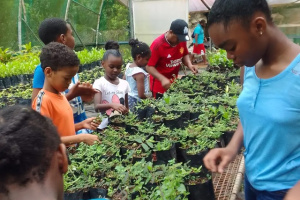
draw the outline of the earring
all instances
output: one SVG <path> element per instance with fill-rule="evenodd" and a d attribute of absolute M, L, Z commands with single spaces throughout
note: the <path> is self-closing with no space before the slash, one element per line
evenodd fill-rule
<path fill-rule="evenodd" d="M 262 33 L 264 32 L 260 31 L 260 35 L 264 34 Z"/>

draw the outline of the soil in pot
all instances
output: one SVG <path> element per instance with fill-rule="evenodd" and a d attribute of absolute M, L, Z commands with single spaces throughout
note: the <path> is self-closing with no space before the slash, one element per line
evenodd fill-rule
<path fill-rule="evenodd" d="M 209 179 L 209 180 L 203 183 L 198 183 L 196 182 L 190 185 L 191 184 L 186 184 L 187 190 L 188 190 L 190 194 L 188 195 L 188 199 L 191 200 L 215 200 L 214 188 L 213 187 L 212 179 Z"/>

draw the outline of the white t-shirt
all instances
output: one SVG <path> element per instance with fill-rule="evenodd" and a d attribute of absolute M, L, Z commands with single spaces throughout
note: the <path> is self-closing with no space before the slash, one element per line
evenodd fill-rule
<path fill-rule="evenodd" d="M 102 100 L 101 104 L 115 103 L 119 103 L 123 105 L 125 105 L 125 95 L 129 93 L 130 89 L 129 85 L 127 81 L 122 79 L 119 79 L 119 84 L 117 85 L 113 84 L 108 81 L 103 77 L 101 77 L 94 82 L 93 87 L 94 88 L 98 90 L 102 93 Z M 101 124 L 100 124 L 98 128 L 102 129 L 106 127 L 108 123 L 108 118 L 104 119 Z M 108 116 L 111 114 L 112 110 L 113 109 L 109 109 L 105 111 Z"/>

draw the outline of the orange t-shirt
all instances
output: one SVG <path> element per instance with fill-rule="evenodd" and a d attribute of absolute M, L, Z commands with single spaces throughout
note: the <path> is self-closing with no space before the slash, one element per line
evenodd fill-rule
<path fill-rule="evenodd" d="M 42 89 L 34 100 L 32 104 L 32 108 L 43 115 L 51 119 L 53 123 L 57 128 L 60 136 L 70 136 L 75 135 L 75 128 L 72 109 L 69 103 L 64 95 L 52 93 L 43 89 Z"/>

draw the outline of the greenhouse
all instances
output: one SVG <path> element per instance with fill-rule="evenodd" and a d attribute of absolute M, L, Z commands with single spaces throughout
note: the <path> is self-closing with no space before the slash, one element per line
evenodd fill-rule
<path fill-rule="evenodd" d="M 300 87 L 300 0 L 292 0 L 155 0 L 1 0 L 0 8 L 0 200 L 27 199 L 90 200 L 248 200 L 274 199 L 291 200 L 299 199 L 300 183 Z"/>

